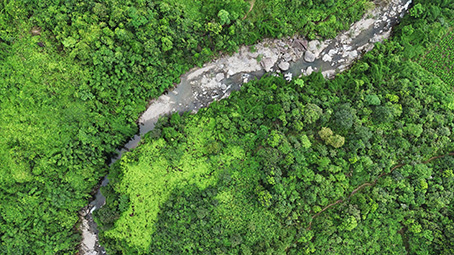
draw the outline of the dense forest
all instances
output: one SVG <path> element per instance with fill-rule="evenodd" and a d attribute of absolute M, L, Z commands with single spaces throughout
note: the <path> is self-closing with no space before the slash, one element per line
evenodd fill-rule
<path fill-rule="evenodd" d="M 331 80 L 325 80 L 319 72 L 287 83 L 282 77 L 268 77 L 246 84 L 242 90 L 196 113 L 163 117 L 138 147 L 109 168 L 109 160 L 126 141 L 137 132 L 136 120 L 151 98 L 156 97 L 179 81 L 179 76 L 193 66 L 201 65 L 219 54 L 235 52 L 241 44 L 252 44 L 265 37 L 283 37 L 298 33 L 310 39 L 333 37 L 375 5 L 367 0 L 253 1 L 234 0 L 214 1 L 151 0 L 61 1 L 0 1 L 0 254 L 76 254 L 81 237 L 78 228 L 78 211 L 87 204 L 97 183 L 107 173 L 112 184 L 102 190 L 107 196 L 107 205 L 96 212 L 102 243 L 110 254 L 375 254 L 454 254 L 453 208 L 454 162 L 453 126 L 454 114 L 453 72 L 452 68 L 454 5 L 450 0 L 415 0 L 409 13 L 395 29 L 393 39 L 377 46 L 348 71 Z"/>

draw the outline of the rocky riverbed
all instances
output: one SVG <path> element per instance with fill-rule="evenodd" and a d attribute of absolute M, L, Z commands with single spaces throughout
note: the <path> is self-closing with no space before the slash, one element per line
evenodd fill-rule
<path fill-rule="evenodd" d="M 298 36 L 282 39 L 266 39 L 253 46 L 244 46 L 236 53 L 230 56 L 223 56 L 199 68 L 194 68 L 181 77 L 181 82 L 167 93 L 152 101 L 147 109 L 138 120 L 140 127 L 140 134 L 133 137 L 112 161 L 116 161 L 124 152 L 137 146 L 141 136 L 154 128 L 156 122 L 160 116 L 176 112 L 196 112 L 200 108 L 208 106 L 211 102 L 228 97 L 232 91 L 240 89 L 242 84 L 268 73 L 278 74 L 282 72 L 286 79 L 290 80 L 301 75 L 309 75 L 313 72 L 319 71 L 327 78 L 333 78 L 336 74 L 345 70 L 366 52 L 371 50 L 376 42 L 381 42 L 391 35 L 392 28 L 404 14 L 412 1 L 400 0 L 385 1 L 369 12 L 359 21 L 353 24 L 349 30 L 342 33 L 333 39 L 322 41 L 315 40 L 309 41 L 302 37 Z M 80 229 L 83 239 L 80 245 L 79 254 L 85 255 L 106 254 L 98 242 L 96 225 L 92 218 L 92 212 L 104 205 L 105 199 L 98 190 L 94 200 L 80 211 Z M 101 184 L 106 186 L 108 182 L 106 177 Z"/>

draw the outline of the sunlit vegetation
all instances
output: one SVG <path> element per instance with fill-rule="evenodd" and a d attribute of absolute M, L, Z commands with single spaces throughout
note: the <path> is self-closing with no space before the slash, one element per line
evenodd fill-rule
<path fill-rule="evenodd" d="M 6 53 L 0 66 L 0 162 L 1 202 L 0 227 L 1 239 L 0 254 L 29 254 L 39 250 L 43 254 L 53 254 L 58 251 L 72 253 L 80 237 L 74 228 L 78 220 L 77 211 L 86 204 L 90 192 L 99 179 L 106 171 L 106 155 L 111 154 L 132 132 L 121 133 L 124 129 L 135 130 L 124 122 L 107 113 L 103 116 L 96 110 L 100 102 L 82 99 L 80 89 L 89 83 L 89 70 L 52 52 L 52 49 L 43 48 L 36 44 L 39 37 L 32 37 L 21 28 L 17 31 L 23 35 L 6 48 Z M 127 128 L 119 128 L 118 122 Z"/>
<path fill-rule="evenodd" d="M 443 37 L 427 55 L 423 57 L 421 61 L 423 66 L 428 70 L 436 74 L 444 81 L 449 84 L 454 84 L 454 32 L 451 31 Z"/>

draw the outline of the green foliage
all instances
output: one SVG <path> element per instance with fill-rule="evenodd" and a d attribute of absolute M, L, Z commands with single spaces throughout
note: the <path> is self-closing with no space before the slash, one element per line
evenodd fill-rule
<path fill-rule="evenodd" d="M 228 11 L 224 10 L 220 10 L 218 14 L 218 16 L 220 20 L 221 25 L 226 25 L 230 24 L 231 20 L 230 22 L 230 17 L 229 17 L 230 15 Z"/>
<path fill-rule="evenodd" d="M 274 1 L 256 0 L 251 11 L 247 16 L 247 19 L 253 22 L 254 26 L 259 28 L 260 34 L 264 34 L 268 36 L 279 37 L 296 32 L 309 36 L 309 39 L 315 39 L 316 35 L 324 37 L 334 37 L 337 30 L 347 29 L 354 20 L 358 20 L 364 12 L 366 6 L 365 5 L 369 1 L 356 1 L 352 0 L 334 1 L 313 0 L 309 1 Z"/>
<path fill-rule="evenodd" d="M 321 139 L 325 141 L 332 136 L 333 136 L 333 133 L 331 129 L 329 128 L 323 127 L 318 133 Z"/>
<path fill-rule="evenodd" d="M 408 124 L 404 129 L 405 132 L 406 130 L 406 133 L 415 137 L 419 137 L 422 134 L 423 130 L 423 125 L 421 124 Z"/>
<path fill-rule="evenodd" d="M 304 119 L 306 123 L 311 124 L 315 123 L 321 116 L 323 114 L 323 110 L 318 106 L 315 104 L 310 104 L 312 103 L 308 104 L 307 104 L 304 109 Z"/>
<path fill-rule="evenodd" d="M 378 96 L 374 94 L 370 95 L 366 95 L 365 101 L 369 104 L 367 105 L 372 105 L 377 106 L 381 104 L 381 102 Z"/>
<path fill-rule="evenodd" d="M 333 120 L 333 126 L 334 126 L 336 130 L 338 130 L 343 133 L 347 132 L 353 125 L 356 119 L 356 112 L 355 110 L 351 108 L 349 104 L 342 104 L 334 111 Z"/>
<path fill-rule="evenodd" d="M 345 142 L 345 138 L 339 135 L 334 135 L 334 134 L 330 128 L 323 127 L 318 133 L 318 134 L 323 141 L 328 145 L 330 145 L 334 147 L 335 148 L 340 148 Z"/>
<path fill-rule="evenodd" d="M 74 227 L 78 220 L 77 211 L 85 205 L 90 191 L 105 171 L 105 155 L 112 152 L 124 137 L 121 133 L 116 136 L 109 133 L 117 130 L 109 129 L 110 122 L 97 112 L 94 101 L 80 96 L 83 87 L 88 83 L 89 71 L 73 62 L 64 59 L 58 55 L 44 49 L 40 50 L 36 44 L 36 37 L 32 37 L 27 34 L 10 46 L 10 51 L 0 65 L 1 86 L 0 91 L 0 127 L 2 131 L 0 137 L 0 178 L 1 186 L 0 207 L 1 251 L 5 254 L 25 254 L 31 251 L 39 251 L 43 254 L 68 253 L 74 250 L 80 238 Z"/>
<path fill-rule="evenodd" d="M 345 138 L 339 135 L 335 135 L 330 137 L 326 140 L 326 143 L 334 147 L 335 148 L 339 148 L 343 146 L 345 142 Z"/>
<path fill-rule="evenodd" d="M 422 3 L 418 3 L 414 5 L 413 8 L 410 9 L 410 16 L 415 18 L 419 18 L 421 15 L 422 14 L 425 12 L 424 7 L 420 4 Z"/>
<path fill-rule="evenodd" d="M 301 138 L 301 146 L 306 149 L 309 149 L 311 146 L 312 145 L 309 139 L 306 135 L 303 135 Z"/>
<path fill-rule="evenodd" d="M 434 45 L 432 49 L 425 55 L 419 61 L 426 69 L 434 73 L 438 76 L 445 82 L 449 84 L 454 84 L 454 70 L 452 60 L 452 56 L 454 56 L 454 32 L 451 31 L 442 37 L 438 43 Z M 454 109 L 454 105 L 450 106 Z"/>

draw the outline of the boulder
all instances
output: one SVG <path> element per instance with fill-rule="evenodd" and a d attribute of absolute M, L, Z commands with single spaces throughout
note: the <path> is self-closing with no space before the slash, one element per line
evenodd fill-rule
<path fill-rule="evenodd" d="M 300 42 L 306 50 L 308 47 L 308 41 L 306 39 L 302 39 L 301 41 L 300 39 Z"/>
<path fill-rule="evenodd" d="M 326 54 L 325 54 L 322 59 L 324 62 L 331 62 L 332 61 L 332 57 L 330 55 Z"/>
<path fill-rule="evenodd" d="M 283 55 L 283 59 L 287 62 L 291 61 L 292 60 L 292 56 L 288 53 L 286 53 Z"/>
<path fill-rule="evenodd" d="M 281 61 L 283 62 L 279 63 L 279 65 L 278 65 L 281 70 L 286 71 L 289 69 L 290 65 L 287 61 Z"/>
<path fill-rule="evenodd" d="M 338 71 L 341 72 L 345 71 L 348 67 L 345 65 L 341 65 L 336 69 L 340 70 Z"/>
<path fill-rule="evenodd" d="M 292 47 L 298 49 L 303 50 L 307 50 L 308 46 L 308 44 L 307 40 L 303 39 L 295 39 L 292 44 Z"/>
<path fill-rule="evenodd" d="M 275 63 L 275 60 L 269 57 L 264 57 L 263 59 L 262 57 L 261 64 L 263 68 L 264 68 L 266 72 L 270 72 Z"/>
<path fill-rule="evenodd" d="M 294 75 L 290 72 L 289 72 L 285 74 L 284 73 L 284 77 L 287 81 L 291 81 L 293 76 Z"/>
<path fill-rule="evenodd" d="M 328 54 L 331 58 L 332 57 L 338 53 L 338 49 L 331 49 L 332 50 L 329 50 Z"/>
<path fill-rule="evenodd" d="M 294 49 L 303 50 L 305 49 L 301 43 L 297 40 L 294 40 L 292 43 L 292 48 Z"/>
<path fill-rule="evenodd" d="M 330 79 L 330 78 L 334 77 L 335 73 L 335 70 L 326 70 L 328 71 L 323 71 L 322 74 L 326 79 Z"/>
<path fill-rule="evenodd" d="M 310 65 L 306 70 L 306 73 L 308 76 L 313 73 L 314 70 L 313 69 Z"/>
<path fill-rule="evenodd" d="M 358 57 L 358 52 L 354 50 L 355 51 L 348 51 L 344 52 L 343 56 L 344 58 L 348 58 L 350 60 L 354 59 Z"/>
<path fill-rule="evenodd" d="M 348 51 L 352 50 L 352 46 L 348 45 L 343 45 L 343 49 L 344 51 Z"/>
<path fill-rule="evenodd" d="M 225 77 L 224 73 L 219 73 L 217 74 L 216 75 L 216 79 L 218 82 L 222 81 Z"/>
<path fill-rule="evenodd" d="M 312 40 L 314 41 L 310 41 L 308 44 L 308 46 L 307 50 L 309 51 L 316 52 L 320 46 L 320 42 L 316 40 Z"/>
<path fill-rule="evenodd" d="M 310 51 L 306 51 L 304 56 L 304 60 L 307 62 L 311 63 L 311 62 L 315 61 L 316 56 L 311 52 Z"/>

